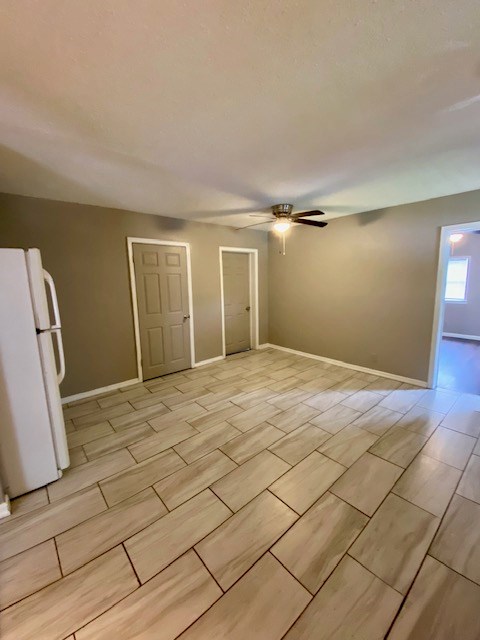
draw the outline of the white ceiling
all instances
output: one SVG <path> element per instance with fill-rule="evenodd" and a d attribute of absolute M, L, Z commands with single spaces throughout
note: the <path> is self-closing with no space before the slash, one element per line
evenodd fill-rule
<path fill-rule="evenodd" d="M 293 202 L 298 209 L 318 207 L 335 216 L 480 188 L 480 6 L 478 0 L 21 0 L 0 4 L 0 191 L 121 208 L 238 226 L 256 222 L 247 215 L 277 202 Z"/>

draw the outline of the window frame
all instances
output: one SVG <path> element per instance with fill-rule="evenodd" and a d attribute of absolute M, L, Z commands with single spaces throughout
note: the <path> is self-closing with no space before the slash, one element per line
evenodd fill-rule
<path fill-rule="evenodd" d="M 470 264 L 471 256 L 449 256 L 447 263 L 447 270 L 445 284 L 444 298 L 444 302 L 448 304 L 468 304 L 468 288 L 470 269 Z M 463 299 L 451 299 L 446 297 L 446 293 L 448 284 L 448 268 L 451 261 L 466 261 L 467 265 L 465 281 L 465 293 Z"/>

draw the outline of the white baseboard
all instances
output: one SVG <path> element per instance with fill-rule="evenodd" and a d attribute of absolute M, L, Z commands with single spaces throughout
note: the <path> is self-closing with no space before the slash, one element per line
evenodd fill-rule
<path fill-rule="evenodd" d="M 273 346 L 268 343 L 264 343 L 259 345 L 258 345 L 257 349 L 259 350 L 269 348 Z"/>
<path fill-rule="evenodd" d="M 133 379 L 117 383 L 103 387 L 80 393 L 69 396 L 62 398 L 62 404 L 66 404 L 66 403 L 87 398 L 93 396 L 103 393 L 116 390 L 125 387 L 141 382 L 140 378 L 135 378 Z"/>
<path fill-rule="evenodd" d="M 8 516 L 11 515 L 10 501 L 8 496 L 5 493 L 4 500 L 0 505 L 0 519 Z"/>
<path fill-rule="evenodd" d="M 366 373 L 406 383 L 425 388 L 427 387 L 427 382 L 390 373 L 347 363 L 329 358 L 296 350 L 273 344 L 267 343 L 261 347 L 265 348 L 269 347 L 297 355 L 310 358 L 331 364 Z"/>
<path fill-rule="evenodd" d="M 443 337 L 447 337 L 461 339 L 475 341 L 480 341 L 480 336 L 474 335 L 459 334 L 455 333 L 444 332 L 442 335 Z"/>
<path fill-rule="evenodd" d="M 195 362 L 194 367 L 195 368 L 207 365 L 225 359 L 225 356 L 221 355 L 215 357 L 204 360 L 203 361 Z"/>

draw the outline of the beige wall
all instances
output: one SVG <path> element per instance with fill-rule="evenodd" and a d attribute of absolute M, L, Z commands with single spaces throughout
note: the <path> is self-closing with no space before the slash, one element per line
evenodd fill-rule
<path fill-rule="evenodd" d="M 434 306 L 440 227 L 444 225 L 480 220 L 480 190 L 457 195 L 350 216 L 334 220 L 324 229 L 294 227 L 287 239 L 286 256 L 278 254 L 278 240 L 270 233 L 269 280 L 269 339 L 271 343 L 421 380 L 427 379 Z"/>
<path fill-rule="evenodd" d="M 467 281 L 466 303 L 445 302 L 445 311 L 443 332 L 454 333 L 463 335 L 480 336 L 480 234 L 472 233 L 464 235 L 463 239 L 457 244 L 454 247 L 453 257 L 470 257 Z"/>
<path fill-rule="evenodd" d="M 120 210 L 0 194 L 0 247 L 37 247 L 41 250 L 44 266 L 55 279 L 60 304 L 67 368 L 67 374 L 61 388 L 62 397 L 134 378 L 137 374 L 126 240 L 128 236 L 190 242 L 191 248 L 196 361 L 200 361 L 222 354 L 220 292 L 219 245 L 255 248 L 259 249 L 259 286 L 260 344 L 267 341 L 268 316 L 267 271 L 268 250 L 267 234 L 259 231 L 237 231 L 226 226 L 204 224 Z"/>

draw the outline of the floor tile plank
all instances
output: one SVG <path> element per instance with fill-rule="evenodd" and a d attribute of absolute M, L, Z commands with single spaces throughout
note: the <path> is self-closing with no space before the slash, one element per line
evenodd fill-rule
<path fill-rule="evenodd" d="M 405 429 L 393 427 L 390 431 L 376 442 L 369 450 L 372 453 L 401 467 L 405 468 L 409 465 L 425 444 L 428 438 L 417 433 L 414 433 Z"/>
<path fill-rule="evenodd" d="M 45 487 L 43 487 L 13 499 L 10 504 L 11 508 L 11 515 L 5 519 L 0 519 L 0 527 L 7 522 L 12 522 L 12 520 L 18 517 L 45 505 L 49 503 L 47 491 Z"/>
<path fill-rule="evenodd" d="M 264 490 L 276 480 L 290 469 L 291 466 L 267 450 L 265 450 L 233 470 L 211 486 L 212 491 L 233 511 L 237 511 Z"/>
<path fill-rule="evenodd" d="M 107 479 L 107 480 L 100 482 L 100 487 L 107 503 L 110 507 L 132 496 L 185 466 L 184 462 L 174 451 L 170 449 L 131 467 L 120 473 Z"/>
<path fill-rule="evenodd" d="M 325 455 L 346 467 L 350 466 L 377 441 L 378 437 L 362 429 L 349 425 L 324 443 L 318 450 Z"/>
<path fill-rule="evenodd" d="M 224 453 L 234 460 L 237 464 L 241 464 L 261 451 L 265 449 L 284 436 L 284 432 L 270 425 L 264 423 L 233 439 L 219 447 Z"/>
<path fill-rule="evenodd" d="M 132 639 L 172 640 L 204 613 L 223 593 L 193 551 L 189 551 L 163 571 L 98 618 L 76 633 L 76 640 L 134 640 Z"/>
<path fill-rule="evenodd" d="M 131 467 L 135 464 L 134 459 L 126 449 L 116 451 L 74 468 L 65 470 L 62 478 L 53 483 L 48 486 L 48 493 L 51 503 L 64 497 L 96 483 L 115 474 Z"/>
<path fill-rule="evenodd" d="M 444 391 L 436 389 L 429 389 L 422 397 L 417 406 L 425 408 L 435 412 L 439 412 L 445 414 L 449 412 L 459 397 L 459 393 L 448 391 Z"/>
<path fill-rule="evenodd" d="M 134 412 L 133 407 L 128 402 L 124 402 L 116 406 L 98 410 L 94 412 L 77 418 L 73 418 L 73 423 L 76 428 L 82 428 L 91 426 L 102 422 L 109 421 L 118 417 Z"/>
<path fill-rule="evenodd" d="M 332 484 L 345 472 L 346 468 L 317 452 L 313 452 L 270 486 L 270 491 L 298 513 L 302 514 L 329 489 Z"/>
<path fill-rule="evenodd" d="M 306 424 L 294 430 L 273 444 L 269 449 L 271 451 L 291 465 L 295 465 L 320 446 L 331 437 L 331 434 L 319 428 L 309 424 Z"/>
<path fill-rule="evenodd" d="M 115 432 L 111 435 L 106 436 L 84 445 L 84 450 L 89 460 L 93 460 L 106 454 L 116 451 L 143 439 L 155 433 L 151 427 L 146 423 L 142 423 L 120 432 Z"/>
<path fill-rule="evenodd" d="M 113 394 L 104 398 L 98 399 L 98 403 L 101 408 L 106 408 L 120 404 L 123 402 L 151 396 L 152 395 L 148 388 L 144 387 L 143 385 L 139 385 L 124 390 L 120 390 L 117 394 Z"/>
<path fill-rule="evenodd" d="M 88 462 L 88 459 L 82 446 L 79 446 L 69 450 L 69 454 L 70 464 L 69 468 L 74 468 Z"/>
<path fill-rule="evenodd" d="M 197 403 L 193 402 L 184 406 L 157 417 L 149 420 L 150 426 L 156 431 L 160 431 L 165 428 L 169 427 L 178 423 L 179 422 L 183 422 L 201 415 L 206 415 L 206 410 Z"/>
<path fill-rule="evenodd" d="M 472 500 L 480 504 L 480 456 L 472 455 L 463 474 L 463 475 L 457 490 L 458 494 L 470 500 Z"/>
<path fill-rule="evenodd" d="M 179 470 L 160 481 L 153 486 L 155 490 L 170 511 L 202 491 L 237 468 L 237 465 L 220 451 L 216 450 L 189 465 Z"/>
<path fill-rule="evenodd" d="M 159 404 L 132 411 L 127 414 L 120 415 L 117 417 L 109 418 L 110 423 L 116 431 L 119 431 L 144 422 L 165 414 L 169 411 L 163 403 L 159 403 Z"/>
<path fill-rule="evenodd" d="M 287 433 L 289 433 L 299 427 L 308 422 L 319 414 L 318 410 L 312 407 L 308 407 L 306 404 L 300 403 L 290 408 L 267 419 L 267 422 Z"/>
<path fill-rule="evenodd" d="M 371 391 L 365 390 L 360 390 L 345 399 L 342 404 L 356 410 L 363 412 L 367 411 L 377 404 L 382 400 L 382 396 Z"/>
<path fill-rule="evenodd" d="M 465 408 L 460 404 L 454 406 L 452 410 L 445 416 L 441 424 L 444 427 L 472 436 L 476 438 L 480 436 L 480 412 L 472 409 Z"/>
<path fill-rule="evenodd" d="M 229 420 L 238 414 L 242 414 L 243 410 L 239 407 L 229 402 L 228 401 L 225 405 L 187 421 L 198 431 L 203 431 L 208 428 L 215 425 L 228 420 L 233 426 L 237 426 Z"/>
<path fill-rule="evenodd" d="M 85 402 L 81 404 L 69 407 L 63 408 L 63 413 L 65 420 L 70 420 L 84 416 L 99 410 L 101 407 L 97 401 L 98 400 L 93 399 Z"/>
<path fill-rule="evenodd" d="M 351 544 L 366 525 L 368 518 L 352 507 L 332 494 L 328 493 L 317 501 L 272 548 L 272 554 L 312 593 L 316 593 L 334 569 Z"/>
<path fill-rule="evenodd" d="M 333 435 L 337 433 L 345 427 L 353 422 L 362 415 L 360 412 L 342 405 L 335 405 L 326 411 L 315 417 L 309 420 L 310 423 Z"/>
<path fill-rule="evenodd" d="M 46 505 L 16 518 L 3 524 L 0 529 L 0 560 L 5 559 L 43 542 L 89 518 L 107 509 L 107 507 L 99 488 L 95 486 L 79 492 L 51 504 Z"/>
<path fill-rule="evenodd" d="M 440 426 L 429 439 L 422 452 L 423 454 L 462 470 L 464 469 L 476 442 L 474 438 Z"/>
<path fill-rule="evenodd" d="M 398 421 L 397 426 L 398 426 L 427 437 L 431 436 L 445 416 L 441 413 L 430 410 L 417 405 L 411 409 Z"/>
<path fill-rule="evenodd" d="M 375 435 L 380 436 L 384 435 L 390 428 L 402 418 L 403 414 L 400 413 L 377 405 L 373 407 L 356 419 L 351 425 L 365 430 Z"/>
<path fill-rule="evenodd" d="M 367 515 L 372 516 L 402 473 L 402 469 L 393 464 L 366 452 L 337 480 L 330 490 L 334 494 Z"/>
<path fill-rule="evenodd" d="M 132 561 L 136 571 L 142 583 L 154 576 L 231 516 L 231 512 L 212 492 L 207 489 L 161 518 L 125 542 L 125 547 Z"/>
<path fill-rule="evenodd" d="M 241 509 L 198 544 L 195 549 L 209 570 L 223 589 L 227 590 L 259 559 L 298 518 L 299 516 L 269 492 L 264 492 Z"/>
<path fill-rule="evenodd" d="M 263 402 L 246 410 L 239 409 L 239 413 L 228 419 L 228 422 L 236 428 L 243 432 L 245 432 L 266 421 L 270 421 L 273 417 L 280 413 L 280 410 L 273 405 L 267 402 Z"/>
<path fill-rule="evenodd" d="M 188 423 L 182 421 L 164 428 L 157 432 L 151 431 L 151 435 L 129 446 L 128 449 L 137 462 L 142 462 L 147 459 L 168 449 L 193 436 L 198 435 L 198 431 Z"/>
<path fill-rule="evenodd" d="M 115 433 L 113 429 L 109 423 L 105 421 L 106 422 L 101 422 L 92 426 L 83 428 L 67 434 L 67 441 L 69 449 L 84 445 L 99 438 Z"/>
<path fill-rule="evenodd" d="M 480 505 L 458 495 L 454 495 L 437 534 L 433 542 L 429 554 L 464 576 L 480 585 Z"/>
<path fill-rule="evenodd" d="M 372 391 L 379 394 L 383 396 L 388 396 L 391 392 L 400 387 L 401 383 L 395 380 L 386 378 L 378 378 L 378 379 L 369 384 L 366 388 L 367 390 Z"/>
<path fill-rule="evenodd" d="M 349 556 L 345 556 L 328 580 L 303 613 L 286 636 L 285 640 L 342 640 L 348 639 L 379 640 L 383 639 L 402 601 L 402 596 L 364 568 Z"/>
<path fill-rule="evenodd" d="M 50 539 L 17 555 L 0 562 L 0 609 L 3 609 L 41 589 L 62 577 L 54 541 Z"/>
<path fill-rule="evenodd" d="M 396 494 L 423 509 L 437 516 L 442 517 L 454 492 L 461 475 L 461 471 L 432 458 L 420 454 L 407 469 L 391 491 Z"/>
<path fill-rule="evenodd" d="M 390 493 L 369 523 L 350 549 L 349 554 L 357 560 L 367 569 L 402 594 L 406 594 L 425 555 L 434 535 L 439 523 L 439 519 L 419 508 Z"/>
<path fill-rule="evenodd" d="M 241 435 L 241 432 L 227 422 L 222 422 L 176 445 L 174 449 L 187 463 L 191 463 L 223 445 L 234 438 Z"/>
<path fill-rule="evenodd" d="M 402 413 L 406 413 L 425 396 L 427 390 L 403 383 L 397 390 L 395 390 L 383 399 L 380 406 Z"/>
<path fill-rule="evenodd" d="M 270 554 L 266 554 L 259 562 L 202 616 L 199 620 L 180 636 L 178 640 L 242 640 L 279 640 L 285 633 L 307 605 L 311 597 L 308 593 Z"/>
<path fill-rule="evenodd" d="M 285 411 L 303 402 L 314 394 L 310 392 L 303 391 L 297 388 L 280 393 L 276 396 L 268 401 L 271 405 L 272 404 L 283 411 Z"/>
<path fill-rule="evenodd" d="M 117 547 L 75 572 L 32 595 L 0 613 L 0 627 L 2 631 L 2 640 L 38 640 L 42 639 L 55 640 L 62 640 L 68 635 L 105 611 L 137 588 L 138 583 L 123 547 Z"/>
<path fill-rule="evenodd" d="M 165 508 L 153 489 L 149 488 L 130 498 L 57 536 L 56 540 L 59 558 L 64 575 L 68 574 L 122 542 L 161 517 L 167 512 Z"/>
<path fill-rule="evenodd" d="M 480 636 L 480 617 L 478 613 L 480 598 L 480 587 L 452 571 L 439 562 L 427 556 L 388 638 L 392 640 L 465 640 L 477 640 Z"/>

